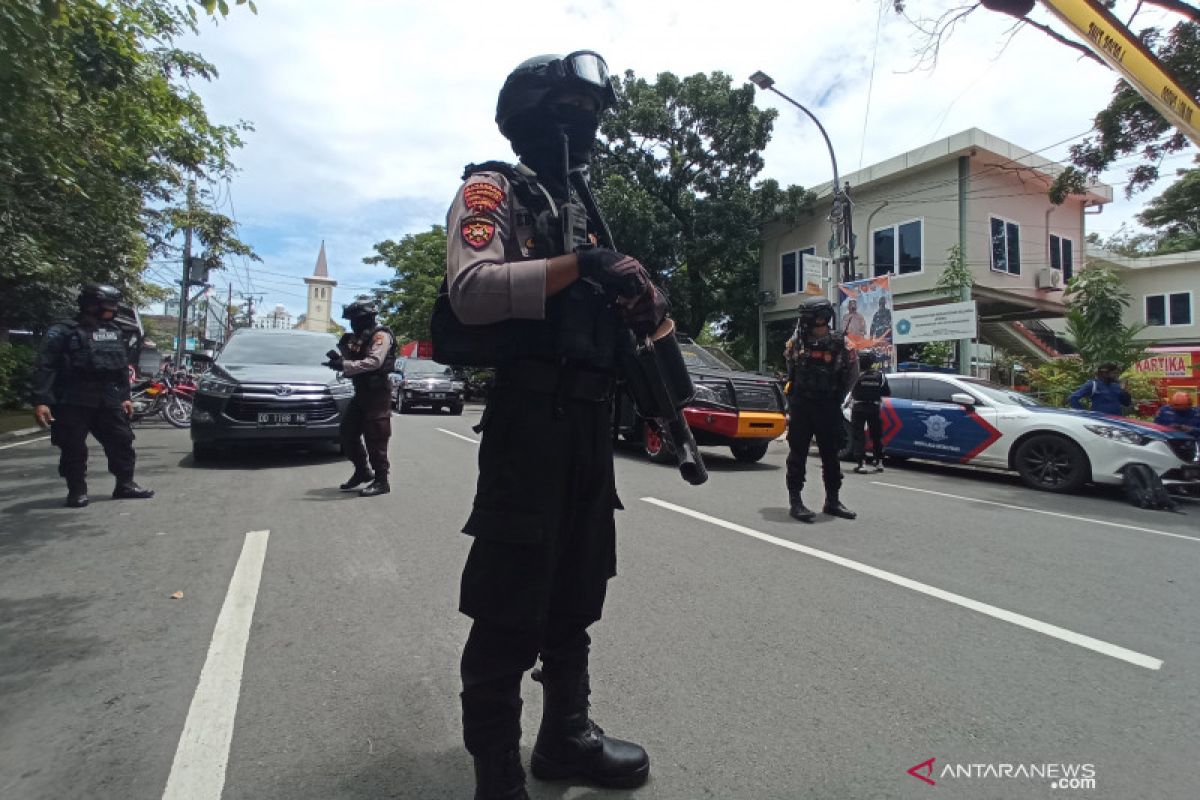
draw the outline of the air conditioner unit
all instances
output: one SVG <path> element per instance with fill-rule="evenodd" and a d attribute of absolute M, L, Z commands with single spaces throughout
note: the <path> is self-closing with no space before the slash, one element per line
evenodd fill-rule
<path fill-rule="evenodd" d="M 1061 290 L 1062 282 L 1062 274 L 1060 270 L 1051 268 L 1038 270 L 1035 280 L 1037 289 L 1056 290 Z"/>

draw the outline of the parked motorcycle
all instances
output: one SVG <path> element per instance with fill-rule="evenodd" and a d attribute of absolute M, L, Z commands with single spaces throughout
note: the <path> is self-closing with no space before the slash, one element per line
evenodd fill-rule
<path fill-rule="evenodd" d="M 148 380 L 137 382 L 131 386 L 131 400 L 133 404 L 132 420 L 136 422 L 157 414 L 173 426 L 179 428 L 190 428 L 192 407 L 196 386 L 195 379 L 185 372 L 177 372 L 174 377 L 167 371 Z"/>

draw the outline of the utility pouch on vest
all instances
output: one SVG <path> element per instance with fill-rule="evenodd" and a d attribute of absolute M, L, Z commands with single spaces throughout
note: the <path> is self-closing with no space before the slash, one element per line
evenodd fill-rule
<path fill-rule="evenodd" d="M 453 366 L 496 367 L 514 356 L 512 336 L 514 320 L 481 325 L 468 325 L 460 321 L 451 306 L 447 280 L 443 278 L 431 317 L 432 358 L 438 363 Z"/>

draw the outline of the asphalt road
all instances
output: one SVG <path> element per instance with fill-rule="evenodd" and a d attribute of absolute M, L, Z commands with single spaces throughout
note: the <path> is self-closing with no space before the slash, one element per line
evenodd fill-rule
<path fill-rule="evenodd" d="M 1108 491 L 1063 498 L 1029 491 L 1007 476 L 912 464 L 869 477 L 848 474 L 844 498 L 860 519 L 800 525 L 786 517 L 782 441 L 758 465 L 741 465 L 719 450 L 708 450 L 711 482 L 699 489 L 630 452 L 619 456 L 619 576 L 611 583 L 605 619 L 593 627 L 593 716 L 611 733 L 641 742 L 652 755 L 652 781 L 635 792 L 605 792 L 530 781 L 533 798 L 895 798 L 1195 798 L 1200 752 L 1200 505 L 1175 514 L 1135 510 Z M 271 451 L 240 454 L 209 469 L 192 465 L 187 432 L 145 425 L 138 430 L 139 480 L 159 492 L 151 501 L 112 501 L 98 446 L 92 453 L 92 505 L 83 511 L 60 508 L 66 489 L 55 473 L 56 453 L 44 440 L 0 448 L 0 798 L 299 800 L 337 798 L 470 798 L 473 774 L 460 742 L 457 665 L 469 621 L 456 612 L 457 580 L 470 539 L 460 534 L 473 492 L 477 407 L 458 417 L 422 414 L 394 418 L 392 495 L 367 500 L 335 490 L 350 470 L 335 454 Z M 527 680 L 524 749 L 527 758 L 540 714 L 540 689 Z M 1062 768 L 1096 780 L 1092 789 L 1051 788 Z"/>

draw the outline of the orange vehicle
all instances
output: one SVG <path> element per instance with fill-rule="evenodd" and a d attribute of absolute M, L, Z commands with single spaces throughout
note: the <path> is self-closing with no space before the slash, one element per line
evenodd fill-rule
<path fill-rule="evenodd" d="M 1194 405 L 1200 398 L 1200 346 L 1151 347 L 1148 357 L 1136 363 L 1133 368 L 1139 373 L 1153 380 L 1157 391 L 1157 402 L 1146 408 L 1139 408 L 1139 411 L 1151 416 L 1163 405 L 1167 403 L 1173 393 L 1183 391 L 1191 395 Z"/>
<path fill-rule="evenodd" d="M 755 463 L 765 456 L 770 442 L 784 433 L 786 425 L 785 409 L 786 405 L 781 382 L 774 378 L 744 371 L 683 335 L 677 333 L 680 349 L 696 390 L 695 399 L 684 408 L 684 415 L 698 446 L 729 447 L 736 460 Z M 639 443 L 652 462 L 675 463 L 675 456 L 655 425 L 640 416 L 627 392 L 620 391 L 614 409 L 614 425 L 625 440 Z"/>

